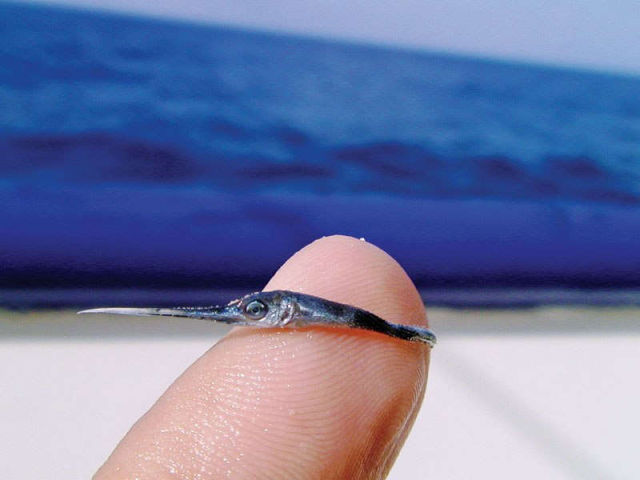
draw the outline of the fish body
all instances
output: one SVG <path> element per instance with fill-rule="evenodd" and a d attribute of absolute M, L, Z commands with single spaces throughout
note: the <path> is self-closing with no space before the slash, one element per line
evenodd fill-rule
<path fill-rule="evenodd" d="M 86 310 L 78 313 L 101 313 L 146 316 L 167 316 L 208 320 L 235 325 L 259 327 L 303 327 L 311 325 L 364 329 L 373 331 L 404 340 L 424 343 L 432 347 L 436 344 L 436 336 L 431 330 L 421 327 L 391 323 L 365 310 L 349 305 L 302 293 L 283 290 L 253 293 L 232 301 L 225 306 L 158 308 L 139 308 L 121 307 Z"/>

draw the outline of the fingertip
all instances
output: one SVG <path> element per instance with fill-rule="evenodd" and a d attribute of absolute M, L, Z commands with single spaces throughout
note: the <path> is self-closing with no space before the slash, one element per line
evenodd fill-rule
<path fill-rule="evenodd" d="M 333 300 L 366 309 L 392 322 L 427 326 L 427 319 L 424 304 L 413 283 L 398 262 L 380 248 L 362 239 L 341 235 L 334 235 L 318 239 L 297 252 L 283 264 L 266 286 L 264 290 L 288 289 Z"/>

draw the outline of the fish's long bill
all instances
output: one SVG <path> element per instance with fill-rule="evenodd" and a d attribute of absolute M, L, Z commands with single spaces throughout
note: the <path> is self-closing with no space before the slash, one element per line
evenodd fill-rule
<path fill-rule="evenodd" d="M 110 314 L 140 316 L 161 316 L 199 319 L 231 324 L 235 324 L 240 325 L 244 323 L 242 318 L 235 315 L 226 307 L 188 308 L 143 308 L 121 307 L 112 307 L 108 308 L 99 308 L 80 311 L 78 314 Z"/>
<path fill-rule="evenodd" d="M 85 314 L 89 313 L 98 314 L 112 314 L 123 315 L 146 316 L 167 316 L 190 317 L 189 312 L 183 310 L 167 308 L 142 308 L 120 307 L 113 307 L 109 308 L 102 308 L 90 309 L 77 312 L 79 314 Z"/>

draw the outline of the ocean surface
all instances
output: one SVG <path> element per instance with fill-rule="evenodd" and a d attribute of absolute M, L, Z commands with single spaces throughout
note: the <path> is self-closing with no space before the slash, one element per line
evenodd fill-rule
<path fill-rule="evenodd" d="M 340 233 L 363 237 L 387 250 L 400 261 L 421 289 L 463 289 L 455 303 L 465 303 L 465 291 L 596 289 L 610 291 L 640 288 L 640 78 L 491 61 L 67 9 L 0 3 L 0 305 L 43 291 L 38 303 L 92 303 L 68 292 L 128 289 L 219 292 L 259 288 L 290 254 L 318 236 Z M 513 296 L 502 294 L 504 303 L 515 301 Z"/>

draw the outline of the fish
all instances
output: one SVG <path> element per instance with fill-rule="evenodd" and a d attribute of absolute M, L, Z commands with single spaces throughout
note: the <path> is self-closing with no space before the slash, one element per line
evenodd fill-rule
<path fill-rule="evenodd" d="M 276 290 L 252 293 L 221 306 L 159 308 L 113 307 L 84 310 L 78 314 L 110 314 L 144 316 L 162 316 L 199 319 L 239 326 L 282 328 L 292 328 L 316 325 L 330 327 L 363 329 L 387 335 L 398 339 L 426 344 L 432 348 L 437 342 L 436 336 L 430 329 L 411 325 L 403 325 L 389 322 L 366 310 L 353 306 L 302 293 L 284 290 Z"/>

